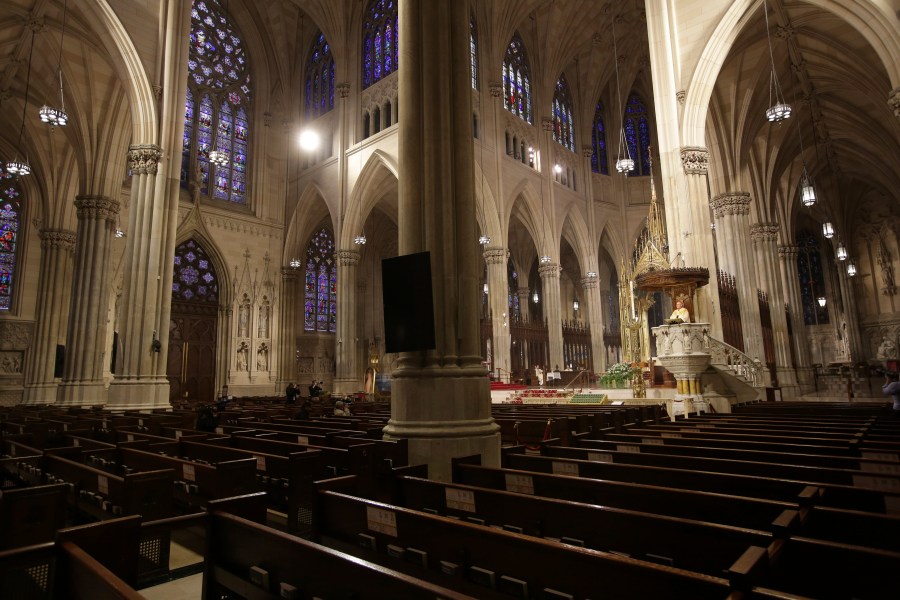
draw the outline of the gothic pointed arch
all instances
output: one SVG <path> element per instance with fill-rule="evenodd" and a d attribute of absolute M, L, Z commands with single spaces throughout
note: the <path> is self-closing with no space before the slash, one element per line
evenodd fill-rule
<path fill-rule="evenodd" d="M 325 222 L 333 222 L 332 215 L 323 189 L 314 182 L 309 182 L 300 195 L 285 231 L 284 254 L 282 258 L 282 264 L 287 267 L 293 259 L 302 259 L 306 249 L 306 244 L 313 231 Z"/>
<path fill-rule="evenodd" d="M 345 217 L 344 229 L 341 233 L 340 240 L 341 248 L 350 248 L 355 236 L 360 233 L 368 216 L 379 202 L 386 198 L 393 200 L 393 211 L 386 211 L 387 216 L 396 215 L 396 199 L 399 180 L 398 175 L 398 166 L 392 157 L 381 150 L 376 150 L 369 158 L 363 167 L 350 195 L 349 208 Z"/>

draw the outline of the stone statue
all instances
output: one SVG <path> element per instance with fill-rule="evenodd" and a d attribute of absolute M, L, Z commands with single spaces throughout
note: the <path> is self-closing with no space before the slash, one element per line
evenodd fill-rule
<path fill-rule="evenodd" d="M 877 359 L 888 360 L 897 358 L 897 349 L 895 343 L 885 335 L 878 349 L 877 354 Z"/>
<path fill-rule="evenodd" d="M 239 309 L 239 324 L 238 333 L 239 337 L 249 337 L 249 326 L 250 306 L 246 299 L 241 305 Z"/>
<path fill-rule="evenodd" d="M 265 304 L 259 307 L 259 338 L 268 338 L 269 316 L 269 305 Z"/>
<path fill-rule="evenodd" d="M 257 358 L 257 371 L 268 371 L 268 350 L 265 344 L 264 344 L 259 347 Z"/>
<path fill-rule="evenodd" d="M 237 352 L 237 371 L 248 371 L 248 349 L 246 344 L 242 344 Z"/>
<path fill-rule="evenodd" d="M 893 294 L 895 287 L 891 257 L 886 245 L 883 237 L 879 239 L 879 250 L 876 258 L 881 270 L 881 275 L 884 287 L 883 289 L 886 294 Z"/>

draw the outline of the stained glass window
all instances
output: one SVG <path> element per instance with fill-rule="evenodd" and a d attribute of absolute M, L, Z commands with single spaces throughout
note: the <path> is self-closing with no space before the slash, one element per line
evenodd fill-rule
<path fill-rule="evenodd" d="M 477 47 L 477 32 L 474 14 L 470 19 L 470 60 L 471 70 L 472 88 L 478 91 L 478 70 Z"/>
<path fill-rule="evenodd" d="M 314 119 L 326 113 L 334 108 L 334 61 L 329 43 L 320 31 L 314 36 L 306 64 L 306 119 Z"/>
<path fill-rule="evenodd" d="M 828 306 L 819 306 L 817 298 L 825 295 L 825 285 L 823 268 L 818 237 L 809 230 L 801 230 L 796 238 L 799 249 L 797 260 L 801 299 L 804 321 L 805 325 L 829 324 Z"/>
<path fill-rule="evenodd" d="M 575 148 L 575 143 L 572 102 L 568 84 L 564 75 L 562 75 L 557 82 L 552 104 L 553 136 L 554 141 L 574 152 Z"/>
<path fill-rule="evenodd" d="M 631 176 L 650 175 L 650 159 L 649 150 L 651 142 L 650 129 L 646 108 L 642 99 L 635 94 L 630 94 L 625 109 L 625 114 L 623 123 L 626 141 L 631 158 L 635 160 L 635 169 L 628 174 Z"/>
<path fill-rule="evenodd" d="M 508 261 L 508 301 L 509 313 L 512 321 L 520 321 L 521 315 L 518 292 L 518 275 L 514 268 L 512 261 Z"/>
<path fill-rule="evenodd" d="M 370 0 L 365 13 L 363 45 L 363 90 L 398 69 L 398 39 L 397 4 L 396 0 Z"/>
<path fill-rule="evenodd" d="M 218 280 L 213 266 L 208 256 L 199 243 L 192 239 L 182 243 L 175 249 L 174 268 L 172 288 L 173 301 L 180 301 L 218 303 Z"/>
<path fill-rule="evenodd" d="M 185 107 L 185 127 L 182 152 L 181 185 L 186 188 L 193 178 L 199 179 L 201 193 L 218 199 L 242 204 L 246 202 L 246 168 L 248 133 L 248 113 L 251 91 L 248 59 L 242 41 L 219 0 L 195 0 L 193 4 L 188 65 L 188 88 Z M 209 154 L 212 149 L 223 151 L 229 159 L 225 166 L 210 165 Z M 213 178 L 212 192 L 209 186 L 211 173 Z"/>
<path fill-rule="evenodd" d="M 524 44 L 518 33 L 515 33 L 506 53 L 503 66 L 504 107 L 527 122 L 532 124 L 532 104 L 530 92 L 530 69 Z"/>
<path fill-rule="evenodd" d="M 591 166 L 593 172 L 600 173 L 605 175 L 609 175 L 606 140 L 605 135 L 604 110 L 602 101 L 597 103 L 594 118 L 592 130 L 592 147 Z"/>
<path fill-rule="evenodd" d="M 323 228 L 311 239 L 307 248 L 305 287 L 304 318 L 304 331 L 336 332 L 336 298 L 337 272 L 333 237 L 329 231 Z"/>
<path fill-rule="evenodd" d="M 18 178 L 8 173 L 4 169 L 0 171 L 0 311 L 11 311 L 16 271 L 19 230 L 21 222 L 20 191 Z"/>

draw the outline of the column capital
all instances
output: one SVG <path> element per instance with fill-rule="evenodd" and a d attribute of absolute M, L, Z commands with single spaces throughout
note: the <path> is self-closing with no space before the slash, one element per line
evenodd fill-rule
<path fill-rule="evenodd" d="M 714 211 L 716 218 L 720 218 L 726 215 L 745 215 L 749 214 L 750 195 L 749 192 L 727 192 L 716 196 L 710 200 L 710 206 Z"/>
<path fill-rule="evenodd" d="M 889 107 L 893 110 L 894 116 L 900 119 L 900 87 L 894 89 L 889 93 L 888 98 L 888 103 Z"/>
<path fill-rule="evenodd" d="M 687 146 L 680 149 L 681 158 L 685 174 L 699 174 L 704 175 L 708 173 L 709 152 L 705 147 L 699 147 Z"/>
<path fill-rule="evenodd" d="M 52 229 L 42 229 L 38 231 L 41 242 L 41 248 L 58 248 L 64 250 L 70 250 L 74 248 L 76 241 L 76 233 L 70 230 Z"/>
<path fill-rule="evenodd" d="M 281 269 L 282 279 L 284 281 L 289 281 L 296 280 L 299 276 L 299 269 L 294 267 L 284 267 Z"/>
<path fill-rule="evenodd" d="M 161 148 L 154 144 L 129 145 L 128 153 L 129 169 L 133 175 L 150 174 L 156 175 L 158 168 L 158 163 L 162 155 Z"/>
<path fill-rule="evenodd" d="M 360 259 L 360 251 L 346 249 L 337 251 L 338 262 L 340 266 L 358 266 Z"/>
<path fill-rule="evenodd" d="M 780 228 L 779 224 L 775 222 L 765 222 L 751 225 L 750 230 L 751 238 L 754 242 L 759 241 L 770 241 L 774 242 L 777 238 L 777 234 Z"/>
<path fill-rule="evenodd" d="M 553 119 L 550 117 L 541 117 L 541 127 L 543 131 L 547 132 L 551 132 L 553 129 Z"/>
<path fill-rule="evenodd" d="M 554 263 L 547 263 L 539 266 L 538 270 L 539 274 L 542 279 L 551 278 L 558 278 L 559 276 L 560 268 L 558 264 Z"/>
<path fill-rule="evenodd" d="M 489 88 L 490 96 L 493 98 L 500 98 L 503 93 L 503 87 L 502 83 L 498 82 L 489 82 Z"/>
<path fill-rule="evenodd" d="M 582 146 L 582 157 L 588 159 L 590 159 L 593 155 L 594 150 L 592 146 L 584 145 L 586 146 Z"/>
<path fill-rule="evenodd" d="M 783 260 L 795 260 L 799 252 L 799 247 L 795 244 L 789 244 L 787 245 L 779 245 L 778 248 L 779 257 Z"/>
<path fill-rule="evenodd" d="M 595 289 L 599 287 L 599 278 L 595 275 L 593 276 L 586 276 L 580 279 L 583 290 Z"/>
<path fill-rule="evenodd" d="M 78 195 L 75 200 L 76 214 L 78 219 L 104 219 L 110 222 L 114 222 L 119 212 L 120 204 L 117 200 L 105 196 L 85 195 Z"/>
<path fill-rule="evenodd" d="M 505 264 L 507 259 L 507 250 L 504 248 L 486 248 L 483 252 L 483 257 L 488 265 L 495 264 Z"/>
<path fill-rule="evenodd" d="M 338 93 L 339 98 L 344 99 L 349 98 L 351 86 L 349 82 L 343 82 L 335 85 L 336 90 Z"/>

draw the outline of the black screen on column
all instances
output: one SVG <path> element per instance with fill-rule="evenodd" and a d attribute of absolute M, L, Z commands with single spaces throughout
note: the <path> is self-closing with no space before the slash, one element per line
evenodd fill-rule
<path fill-rule="evenodd" d="M 385 351 L 389 353 L 435 349 L 435 337 L 432 281 L 429 252 L 421 252 L 382 260 L 382 276 L 385 340 Z"/>

